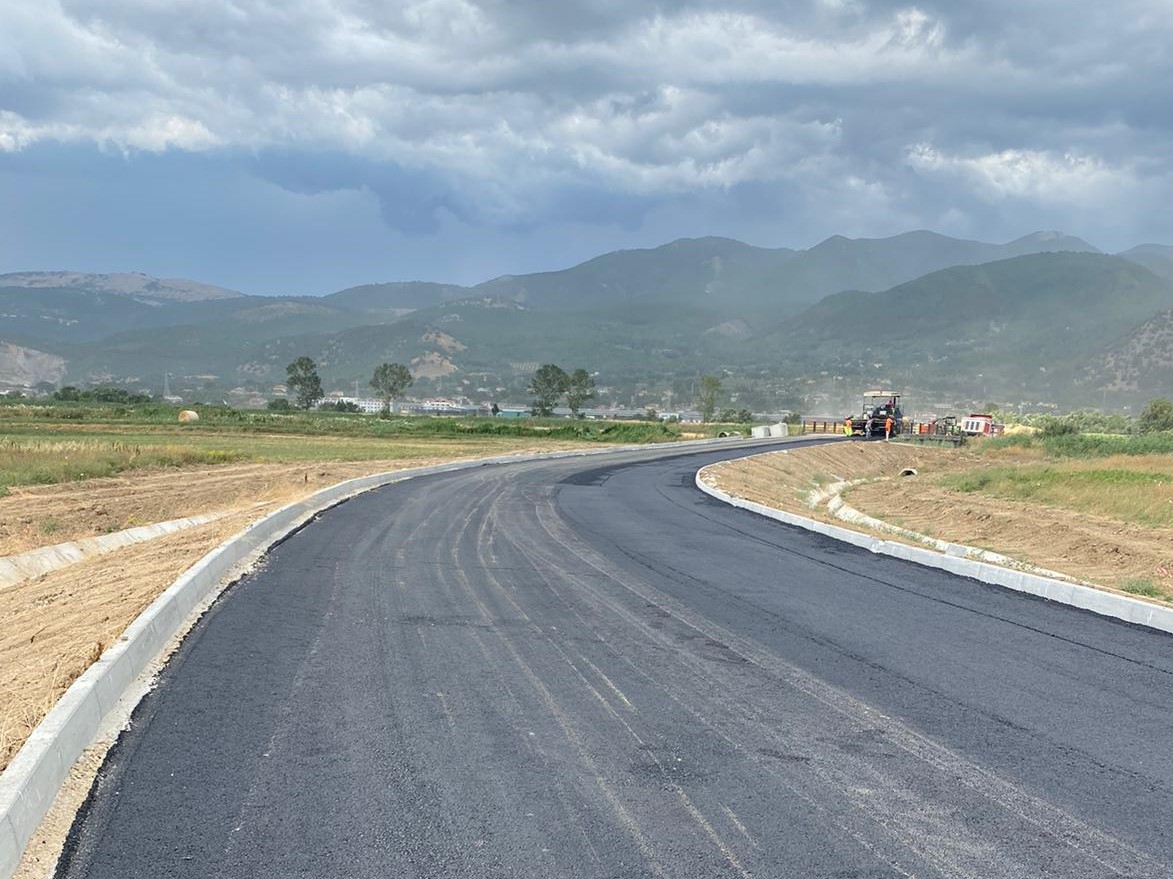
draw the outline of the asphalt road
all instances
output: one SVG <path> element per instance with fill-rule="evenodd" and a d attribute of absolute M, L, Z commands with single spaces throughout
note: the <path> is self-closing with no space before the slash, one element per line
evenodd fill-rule
<path fill-rule="evenodd" d="M 59 874 L 68 877 L 517 877 L 976 877 L 1165 877 L 1173 870 L 1173 638 L 849 547 L 720 504 L 694 489 L 695 469 L 736 451 L 655 458 L 648 454 L 494 467 L 412 481 L 354 498 L 275 548 L 264 567 L 234 587 L 190 637 L 113 752 L 73 833 Z"/>

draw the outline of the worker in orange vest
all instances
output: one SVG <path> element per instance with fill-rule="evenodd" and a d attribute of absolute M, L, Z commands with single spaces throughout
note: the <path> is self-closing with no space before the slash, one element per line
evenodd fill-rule
<path fill-rule="evenodd" d="M 889 440 L 894 424 L 894 420 L 890 414 L 886 419 L 884 424 L 885 432 L 885 440 Z"/>

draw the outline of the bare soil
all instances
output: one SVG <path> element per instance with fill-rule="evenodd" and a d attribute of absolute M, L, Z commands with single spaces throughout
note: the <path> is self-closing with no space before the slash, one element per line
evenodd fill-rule
<path fill-rule="evenodd" d="M 717 485 L 728 492 L 756 502 L 843 525 L 821 506 L 811 507 L 810 492 L 831 482 L 864 479 L 878 480 L 853 487 L 843 495 L 851 506 L 885 522 L 948 541 L 986 549 L 1116 591 L 1130 580 L 1149 581 L 1173 593 L 1173 530 L 1033 503 L 947 489 L 934 483 L 934 476 L 1008 463 L 1006 457 L 994 460 L 967 449 L 946 449 L 898 444 L 854 442 L 789 450 L 741 459 L 713 469 Z M 898 476 L 906 467 L 918 470 L 915 477 Z"/>
<path fill-rule="evenodd" d="M 962 494 L 913 479 L 863 485 L 852 489 L 846 499 L 854 507 L 877 518 L 941 539 L 992 550 L 1010 557 L 1100 585 L 1114 587 L 1129 580 L 1148 580 L 1173 584 L 1173 530 L 1122 522 L 1086 513 L 1078 513 L 1022 501 L 992 498 L 973 493 Z"/>

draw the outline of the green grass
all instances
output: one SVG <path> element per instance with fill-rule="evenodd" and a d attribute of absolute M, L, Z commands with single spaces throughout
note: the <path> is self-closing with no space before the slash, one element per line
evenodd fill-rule
<path fill-rule="evenodd" d="M 745 425 L 671 425 L 661 422 L 542 418 L 437 417 L 415 416 L 384 419 L 368 415 L 322 412 L 277 413 L 261 410 L 235 410 L 227 407 L 195 406 L 200 415 L 199 422 L 189 425 L 177 424 L 178 407 L 149 404 L 133 406 L 57 403 L 0 406 L 0 435 L 31 427 L 46 430 L 99 429 L 126 426 L 207 432 L 299 434 L 311 436 L 422 437 L 482 436 L 527 437 L 612 442 L 649 442 L 679 439 L 682 432 L 701 432 L 712 436 L 722 429 L 744 429 Z"/>
<path fill-rule="evenodd" d="M 1044 437 L 1025 435 L 1014 435 L 987 440 L 981 446 L 981 451 L 989 453 L 1011 448 L 1039 449 L 1049 456 L 1059 458 L 1090 458 L 1117 455 L 1141 456 L 1146 455 L 1173 454 L 1173 431 L 1149 434 L 1131 435 L 1096 434 L 1067 434 Z"/>
<path fill-rule="evenodd" d="M 82 437 L 72 436 L 67 439 L 4 436 L 0 440 L 0 494 L 7 493 L 8 486 L 47 484 L 114 475 L 133 469 L 219 464 L 237 460 L 244 456 L 238 451 L 219 448 L 201 448 L 191 445 L 120 439 L 112 441 L 107 437 Z"/>
<path fill-rule="evenodd" d="M 221 407 L 202 406 L 198 423 L 178 424 L 178 408 L 151 404 L 135 406 L 60 403 L 49 405 L 0 405 L 0 496 L 14 485 L 47 484 L 115 475 L 134 469 L 199 466 L 238 462 L 280 462 L 430 459 L 510 452 L 537 443 L 618 443 L 631 444 L 680 440 L 684 434 L 714 435 L 731 425 L 670 425 L 662 422 L 589 420 L 420 417 L 381 418 L 347 413 L 242 411 Z"/>
<path fill-rule="evenodd" d="M 1055 462 L 1041 465 L 993 466 L 942 476 L 938 481 L 942 486 L 962 493 L 976 493 L 1009 500 L 1038 503 L 1155 527 L 1173 526 L 1173 466 L 1139 469 L 1089 467 L 1078 462 Z"/>
<path fill-rule="evenodd" d="M 1167 601 L 1173 600 L 1168 590 L 1158 585 L 1149 578 L 1127 578 L 1118 584 L 1118 588 L 1131 594 L 1147 597 L 1161 599 Z"/>

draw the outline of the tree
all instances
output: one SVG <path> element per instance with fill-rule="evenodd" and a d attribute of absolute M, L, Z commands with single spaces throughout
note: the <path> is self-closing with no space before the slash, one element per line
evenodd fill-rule
<path fill-rule="evenodd" d="M 272 411 L 285 412 L 289 411 L 293 408 L 288 399 L 280 397 L 268 401 L 267 408 Z"/>
<path fill-rule="evenodd" d="M 362 410 L 359 405 L 351 401 L 327 401 L 318 406 L 319 411 L 330 411 L 346 413 L 360 413 Z"/>
<path fill-rule="evenodd" d="M 375 369 L 370 385 L 379 395 L 383 402 L 382 412 L 385 417 L 390 414 L 391 402 L 413 383 L 413 378 L 407 367 L 399 363 L 383 363 Z"/>
<path fill-rule="evenodd" d="M 298 358 L 287 366 L 287 384 L 294 393 L 298 407 L 307 410 L 311 409 L 314 404 L 324 396 L 320 379 L 315 362 L 309 357 L 303 356 Z"/>
<path fill-rule="evenodd" d="M 749 423 L 754 421 L 752 411 L 747 408 L 736 409 L 732 408 L 727 408 L 722 410 L 717 417 L 718 421 L 728 423 Z"/>
<path fill-rule="evenodd" d="M 529 384 L 528 390 L 535 398 L 532 410 L 533 414 L 547 417 L 551 415 L 554 407 L 561 396 L 567 392 L 570 378 L 563 369 L 555 364 L 544 364 L 535 373 Z"/>
<path fill-rule="evenodd" d="M 578 368 L 568 377 L 566 388 L 567 405 L 575 416 L 580 416 L 582 405 L 595 397 L 595 381 L 585 369 Z"/>
<path fill-rule="evenodd" d="M 1173 431 L 1173 402 L 1165 398 L 1157 398 L 1150 401 L 1140 413 L 1138 424 L 1139 430 L 1143 433 L 1163 431 Z"/>
<path fill-rule="evenodd" d="M 700 393 L 698 397 L 698 406 L 700 410 L 702 421 L 707 422 L 712 421 L 717 407 L 717 398 L 721 389 L 721 381 L 717 376 L 707 375 L 701 379 Z"/>

